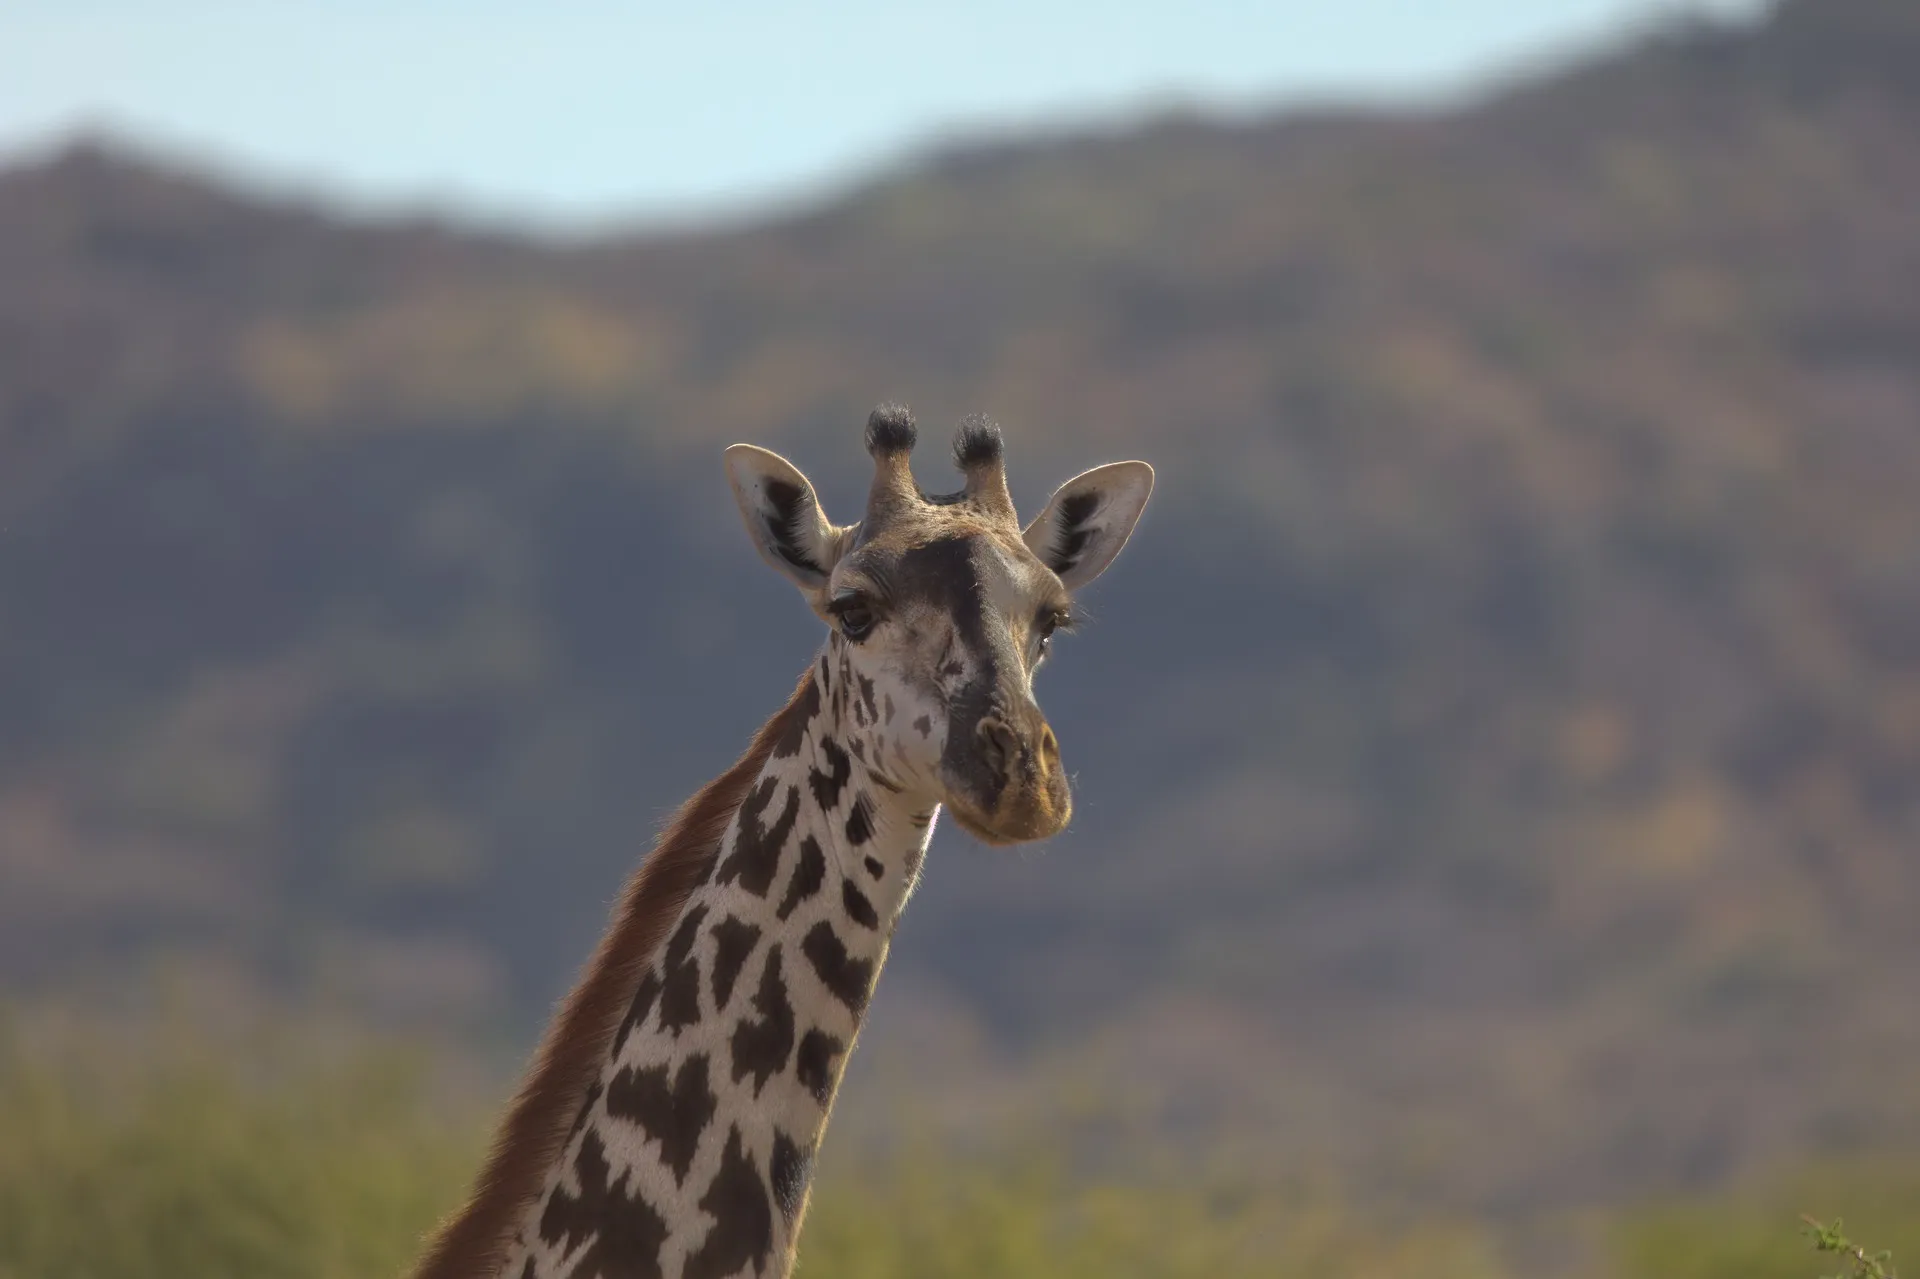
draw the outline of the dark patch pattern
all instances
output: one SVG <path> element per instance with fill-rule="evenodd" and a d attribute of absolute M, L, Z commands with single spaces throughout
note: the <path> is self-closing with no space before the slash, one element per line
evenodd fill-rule
<path fill-rule="evenodd" d="M 796 1026 L 781 963 L 781 948 L 777 944 L 770 948 L 752 1004 L 756 1016 L 743 1019 L 735 1029 L 731 1039 L 732 1077 L 735 1084 L 752 1074 L 755 1097 L 763 1089 L 768 1078 L 784 1069 L 793 1050 Z"/>
<path fill-rule="evenodd" d="M 576 1197 L 561 1186 L 555 1188 L 542 1213 L 539 1228 L 541 1237 L 548 1245 L 560 1245 L 569 1255 L 590 1239 L 568 1270 L 570 1279 L 663 1279 L 658 1255 L 669 1234 L 664 1218 L 641 1194 L 628 1194 L 626 1174 L 610 1184 L 605 1148 L 591 1130 L 585 1134 L 573 1168 L 581 1190 Z"/>
<path fill-rule="evenodd" d="M 724 886 L 738 881 L 743 888 L 756 896 L 766 898 L 778 869 L 781 853 L 792 832 L 799 809 L 799 795 L 797 789 L 787 788 L 785 802 L 778 816 L 768 825 L 761 822 L 781 783 L 770 775 L 748 793 L 739 810 L 733 847 L 715 873 L 713 883 Z"/>
<path fill-rule="evenodd" d="M 914 720 L 912 727 L 924 738 L 931 736 L 931 720 L 929 715 L 921 715 Z"/>
<path fill-rule="evenodd" d="M 812 928 L 802 942 L 802 951 L 810 963 L 816 975 L 829 992 L 857 1016 L 862 1012 L 872 987 L 874 968 L 872 961 L 851 956 L 831 925 L 822 920 Z"/>
<path fill-rule="evenodd" d="M 639 1070 L 625 1068 L 614 1077 L 607 1094 L 608 1114 L 636 1124 L 647 1136 L 660 1144 L 662 1162 L 673 1172 L 676 1182 L 683 1185 L 702 1136 L 717 1110 L 717 1099 L 710 1088 L 708 1056 L 702 1052 L 686 1058 L 670 1081 L 666 1065 Z"/>
<path fill-rule="evenodd" d="M 819 712 L 821 699 L 818 684 L 810 678 L 799 696 L 799 704 L 788 718 L 781 734 L 771 750 L 772 758 L 789 759 L 801 749 L 813 721 Z"/>
<path fill-rule="evenodd" d="M 757 926 L 730 915 L 713 928 L 715 947 L 711 978 L 716 1011 L 723 1011 L 729 1002 L 740 971 L 762 935 L 762 930 Z"/>
<path fill-rule="evenodd" d="M 872 905 L 853 880 L 849 878 L 843 880 L 843 903 L 847 914 L 855 922 L 869 929 L 877 929 L 880 924 L 877 913 Z"/>
<path fill-rule="evenodd" d="M 632 1031 L 644 1022 L 661 992 L 662 986 L 658 973 L 650 967 L 641 979 L 625 1016 L 616 1034 L 613 1044 L 611 1060 L 618 1060 Z"/>
<path fill-rule="evenodd" d="M 769 1174 L 770 1186 L 775 1203 L 789 1227 L 794 1223 L 804 1200 L 811 1169 L 812 1156 L 810 1151 L 801 1149 L 785 1132 L 776 1131 L 771 1154 Z"/>
<path fill-rule="evenodd" d="M 700 1019 L 698 962 L 692 954 L 708 909 L 703 905 L 695 905 L 689 909 L 663 951 L 661 965 L 663 974 L 659 1008 L 659 1022 L 662 1029 L 676 1034 Z"/>
<path fill-rule="evenodd" d="M 797 854 L 793 871 L 777 913 L 778 919 L 784 923 L 799 904 L 817 892 L 824 882 L 826 869 L 824 855 L 817 841 L 810 835 L 802 838 Z"/>
<path fill-rule="evenodd" d="M 884 870 L 883 863 L 877 858 L 869 855 L 864 859 L 864 863 L 870 875 L 877 880 L 883 876 Z"/>
<path fill-rule="evenodd" d="M 743 1272 L 761 1273 L 772 1252 L 774 1241 L 772 1211 L 765 1182 L 745 1146 L 738 1128 L 732 1128 L 717 1173 L 698 1206 L 715 1220 L 700 1249 L 687 1258 L 683 1279 L 728 1279 Z"/>
<path fill-rule="evenodd" d="M 835 741 L 828 739 L 821 742 L 820 753 L 827 766 L 825 770 L 817 766 L 810 768 L 809 785 L 816 803 L 823 814 L 831 813 L 837 805 L 851 774 L 851 760 Z"/>
<path fill-rule="evenodd" d="M 845 1045 L 836 1037 L 818 1029 L 811 1029 L 802 1037 L 795 1055 L 796 1077 L 822 1107 L 830 1101 L 835 1081 L 835 1061 L 845 1050 Z"/>
<path fill-rule="evenodd" d="M 847 817 L 845 827 L 845 836 L 851 846 L 857 847 L 869 841 L 873 834 L 870 803 L 865 795 L 859 795 L 855 800 Z"/>

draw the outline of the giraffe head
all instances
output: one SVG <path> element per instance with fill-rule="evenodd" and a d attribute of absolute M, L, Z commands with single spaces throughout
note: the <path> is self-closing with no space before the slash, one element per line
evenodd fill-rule
<path fill-rule="evenodd" d="M 1056 739 L 1033 695 L 1033 675 L 1047 656 L 1053 633 L 1071 622 L 1072 592 L 1099 575 L 1124 546 L 1151 492 L 1154 471 L 1143 461 L 1118 462 L 1086 472 L 1063 484 L 1040 515 L 1022 530 L 1006 487 L 1000 431 L 983 417 L 964 420 L 954 439 L 954 457 L 966 480 L 959 492 L 932 496 L 919 489 L 907 464 L 916 431 L 906 408 L 883 404 L 869 419 L 866 438 L 876 469 L 864 516 L 857 524 L 837 526 L 827 518 L 809 481 L 794 465 L 768 450 L 742 444 L 726 450 L 728 473 L 750 534 L 765 561 L 796 584 L 830 630 L 825 661 L 836 696 L 847 700 L 839 728 L 883 782 L 945 807 L 968 833 L 995 845 L 1045 838 L 1066 826 L 1072 801 Z"/>

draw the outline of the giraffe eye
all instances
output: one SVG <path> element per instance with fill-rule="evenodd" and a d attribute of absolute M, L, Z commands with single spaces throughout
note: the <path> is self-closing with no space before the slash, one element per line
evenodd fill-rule
<path fill-rule="evenodd" d="M 870 634 L 876 620 L 872 607 L 863 596 L 852 594 L 834 600 L 830 608 L 843 634 L 850 640 L 858 642 Z"/>
<path fill-rule="evenodd" d="M 1042 614 L 1037 620 L 1038 642 L 1039 653 L 1043 656 L 1050 650 L 1052 636 L 1059 630 L 1069 626 L 1071 620 L 1059 611 L 1051 611 Z"/>

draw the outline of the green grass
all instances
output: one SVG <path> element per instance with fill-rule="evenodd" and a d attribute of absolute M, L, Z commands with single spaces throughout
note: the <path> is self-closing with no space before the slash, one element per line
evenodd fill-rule
<path fill-rule="evenodd" d="M 205 1054 L 138 1043 L 90 1042 L 84 1052 L 27 1051 L 0 1033 L 0 1279 L 374 1279 L 403 1273 L 435 1219 L 457 1202 L 474 1170 L 490 1115 L 443 1104 L 417 1062 L 386 1054 L 278 1052 L 242 1071 Z M 926 1152 L 830 1167 L 816 1193 L 799 1254 L 801 1279 L 1076 1279 L 1286 1279 L 1340 1275 L 1344 1279 L 1497 1279 L 1505 1274 L 1491 1232 L 1473 1223 L 1385 1224 L 1324 1190 L 1261 1186 L 1245 1179 L 1068 1175 L 1050 1152 L 1035 1150 L 952 1159 Z M 1621 1217 L 1612 1230 L 1611 1274 L 1628 1279 L 1815 1279 L 1822 1262 L 1795 1233 L 1799 1210 L 1846 1215 L 1850 1232 L 1903 1256 L 1920 1255 L 1920 1166 L 1820 1168 L 1752 1194 L 1650 1207 Z"/>
<path fill-rule="evenodd" d="M 0 1279 L 357 1279 L 394 1273 L 413 1255 L 421 1229 L 450 1205 L 471 1173 L 478 1146 L 473 1134 L 427 1121 L 417 1072 L 384 1057 L 252 1085 L 199 1062 L 177 1061 L 136 1069 L 113 1059 L 86 1064 L 0 1061 Z"/>
<path fill-rule="evenodd" d="M 1173 1279 L 1184 1276 L 1227 1279 L 1338 1275 L 1358 1279 L 1419 1274 L 1430 1279 L 1477 1279 L 1498 1274 L 1488 1239 L 1475 1229 L 1439 1227 L 1388 1231 L 1348 1212 L 1326 1194 L 1259 1191 L 1232 1184 L 1093 1182 L 1066 1178 L 1045 1155 L 957 1163 L 926 1157 L 898 1160 L 828 1181 L 817 1196 L 802 1238 L 797 1274 L 842 1279 L 975 1279 L 986 1275 L 1009 1279 Z"/>

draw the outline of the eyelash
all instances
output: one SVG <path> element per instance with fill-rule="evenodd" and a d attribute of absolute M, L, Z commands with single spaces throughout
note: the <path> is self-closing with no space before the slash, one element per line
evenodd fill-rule
<path fill-rule="evenodd" d="M 852 642 L 859 643 L 870 634 L 877 620 L 871 601 L 863 594 L 851 593 L 835 599 L 829 603 L 828 610 L 839 625 L 842 633 Z"/>
<path fill-rule="evenodd" d="M 1043 657 L 1048 651 L 1052 637 L 1057 634 L 1072 631 L 1076 620 L 1070 611 L 1061 612 L 1045 615 L 1040 618 L 1038 627 L 1039 633 L 1038 650 Z"/>

